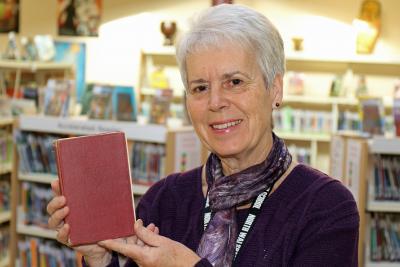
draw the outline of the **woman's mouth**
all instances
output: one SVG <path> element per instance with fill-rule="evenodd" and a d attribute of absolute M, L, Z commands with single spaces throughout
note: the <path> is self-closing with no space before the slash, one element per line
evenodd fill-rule
<path fill-rule="evenodd" d="M 237 125 L 241 123 L 243 121 L 240 119 L 238 120 L 232 121 L 224 123 L 219 123 L 209 125 L 214 129 L 217 130 L 224 130 Z"/>

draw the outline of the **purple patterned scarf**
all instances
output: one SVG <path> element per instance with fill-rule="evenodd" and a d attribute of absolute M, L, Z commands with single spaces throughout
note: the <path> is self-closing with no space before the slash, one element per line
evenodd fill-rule
<path fill-rule="evenodd" d="M 273 139 L 273 145 L 269 154 L 264 162 L 250 167 L 240 172 L 227 176 L 223 176 L 221 163 L 219 159 L 215 154 L 211 154 L 208 159 L 206 165 L 206 174 L 209 191 L 208 192 L 211 210 L 214 215 L 204 232 L 197 250 L 198 255 L 203 258 L 207 258 L 212 265 L 218 267 L 232 266 L 235 248 L 235 243 L 238 233 L 236 218 L 236 207 L 256 197 L 268 187 L 274 184 L 279 178 L 288 168 L 292 160 L 292 158 L 283 140 L 272 133 Z"/>

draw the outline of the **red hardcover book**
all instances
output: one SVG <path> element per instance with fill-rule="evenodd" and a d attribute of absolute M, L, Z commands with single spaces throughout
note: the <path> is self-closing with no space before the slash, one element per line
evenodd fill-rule
<path fill-rule="evenodd" d="M 55 147 L 58 171 L 62 193 L 66 198 L 70 211 L 65 220 L 70 226 L 70 241 L 73 246 L 78 245 L 95 243 L 102 240 L 130 236 L 134 234 L 134 224 L 135 216 L 126 138 L 123 132 L 113 132 L 100 134 L 77 137 L 59 139 L 55 141 Z"/>

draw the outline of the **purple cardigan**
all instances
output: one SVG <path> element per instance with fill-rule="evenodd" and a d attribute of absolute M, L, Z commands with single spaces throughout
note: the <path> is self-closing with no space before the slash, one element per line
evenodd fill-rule
<path fill-rule="evenodd" d="M 356 204 L 352 195 L 341 183 L 320 172 L 305 165 L 297 165 L 279 187 L 265 202 L 254 226 L 233 265 L 236 266 L 357 266 L 359 216 Z M 170 175 L 153 186 L 142 198 L 137 207 L 137 217 L 143 219 L 146 225 L 152 222 L 159 227 L 161 235 L 180 242 L 195 251 L 198 245 L 203 232 L 203 212 L 205 201 L 202 193 L 201 180 L 201 167 L 184 173 Z M 247 210 L 239 210 L 237 214 L 239 230 L 247 216 Z M 206 259 L 202 259 L 196 266 L 212 266 Z M 108 266 L 118 266 L 118 258 L 114 256 L 112 261 Z M 134 262 L 128 261 L 126 267 L 136 266 Z"/>

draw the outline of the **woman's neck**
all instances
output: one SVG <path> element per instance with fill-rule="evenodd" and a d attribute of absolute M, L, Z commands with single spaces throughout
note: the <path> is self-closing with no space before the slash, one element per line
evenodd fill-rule
<path fill-rule="evenodd" d="M 242 153 L 233 157 L 226 157 L 218 155 L 221 161 L 222 168 L 224 175 L 230 175 L 241 171 L 265 161 L 270 152 L 272 148 L 273 142 L 272 134 L 267 134 L 261 140 L 253 149 L 249 149 Z"/>

